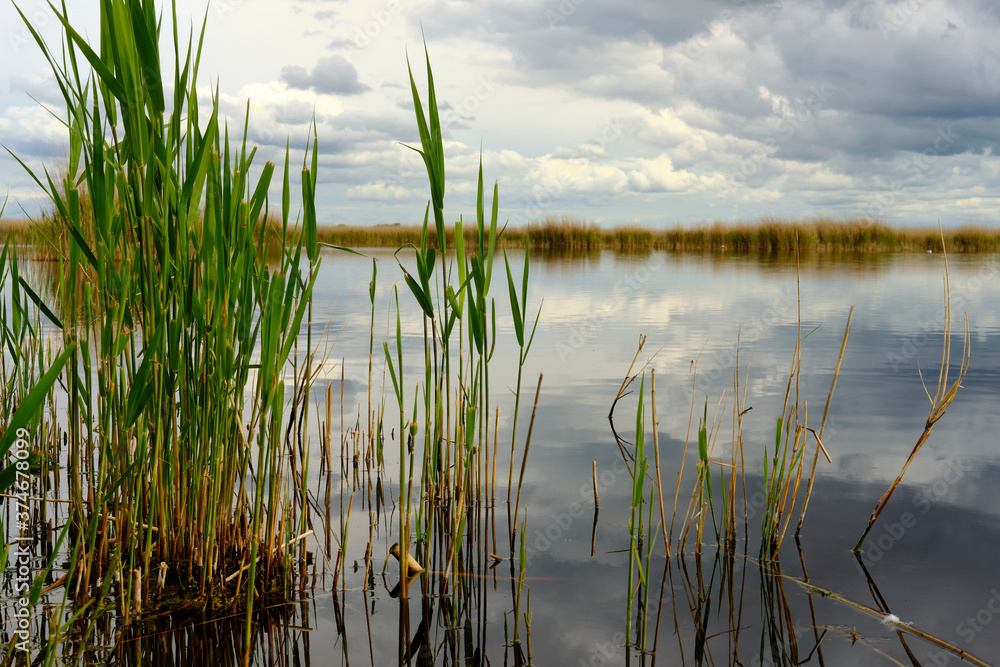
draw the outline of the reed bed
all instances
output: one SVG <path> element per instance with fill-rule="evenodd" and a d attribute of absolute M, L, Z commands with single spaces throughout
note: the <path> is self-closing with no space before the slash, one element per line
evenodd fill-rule
<path fill-rule="evenodd" d="M 1000 252 L 1000 229 L 984 226 L 967 226 L 944 230 L 943 240 L 939 228 L 893 227 L 878 220 L 819 218 L 792 220 L 773 218 L 738 223 L 716 222 L 693 226 L 657 229 L 634 225 L 604 227 L 570 218 L 548 218 L 524 227 L 504 227 L 498 238 L 499 248 L 522 248 L 529 244 L 537 250 L 555 250 L 590 251 L 604 249 L 623 251 L 665 250 L 670 251 L 750 253 L 793 255 L 797 247 L 800 252 L 940 252 L 945 248 L 956 253 Z M 356 247 L 395 247 L 403 243 L 417 243 L 420 236 L 420 227 L 403 225 L 355 226 L 321 226 L 318 232 L 322 241 Z M 454 233 L 449 229 L 447 242 L 453 245 Z M 436 238 L 432 233 L 427 242 L 436 246 Z"/>
<path fill-rule="evenodd" d="M 606 227 L 576 219 L 552 217 L 521 227 L 504 226 L 497 239 L 498 250 L 530 247 L 543 251 L 591 252 L 603 249 L 627 252 L 658 250 L 678 252 L 748 253 L 766 255 L 793 255 L 798 240 L 799 253 L 836 253 L 941 252 L 946 246 L 953 253 L 1000 253 L 1000 230 L 987 226 L 964 226 L 944 230 L 944 242 L 937 228 L 901 227 L 860 219 L 815 218 L 800 220 L 773 218 L 733 223 L 720 221 L 698 225 L 652 228 L 631 224 Z M 420 242 L 422 225 L 413 224 L 346 225 L 319 225 L 317 230 L 318 240 L 327 244 L 354 248 L 377 247 L 395 248 Z M 44 250 L 52 239 L 62 238 L 58 216 L 46 212 L 37 225 L 30 220 L 7 220 L 0 222 L 0 228 L 10 231 L 17 242 L 32 245 L 36 256 L 52 255 Z M 266 226 L 271 230 L 269 248 L 272 252 L 281 236 L 273 232 L 281 229 L 280 218 L 270 217 Z M 455 247 L 455 229 L 449 226 L 444 229 L 447 247 Z M 466 244 L 472 246 L 476 230 L 467 227 L 464 231 Z M 436 229 L 429 232 L 427 243 L 432 247 L 438 248 Z M 297 242 L 297 237 L 291 235 L 290 242 Z"/>
<path fill-rule="evenodd" d="M 522 248 L 528 245 L 537 250 L 556 251 L 592 251 L 602 249 L 625 251 L 665 250 L 670 251 L 748 253 L 793 255 L 796 248 L 803 253 L 941 252 L 945 248 L 954 253 L 1000 252 L 1000 229 L 986 226 L 966 226 L 944 230 L 943 235 L 938 228 L 895 227 L 877 220 L 821 218 L 800 220 L 772 218 L 736 223 L 716 222 L 693 226 L 658 229 L 634 225 L 603 227 L 575 219 L 548 218 L 524 227 L 506 227 L 499 233 L 498 248 Z M 356 226 L 321 226 L 317 231 L 323 242 L 354 247 L 397 247 L 402 244 L 419 242 L 421 230 L 420 226 L 400 225 Z M 446 231 L 448 245 L 454 245 L 454 232 L 450 229 Z M 436 236 L 431 232 L 427 242 L 433 246 L 437 245 Z M 473 230 L 466 230 L 468 241 L 473 238 Z"/>

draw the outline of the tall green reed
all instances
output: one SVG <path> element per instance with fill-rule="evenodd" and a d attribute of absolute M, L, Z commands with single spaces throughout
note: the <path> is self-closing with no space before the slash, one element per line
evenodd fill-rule
<path fill-rule="evenodd" d="M 644 489 L 649 464 L 646 456 L 644 431 L 645 421 L 644 398 L 645 376 L 644 373 L 640 383 L 635 424 L 634 460 L 630 518 L 628 523 L 629 535 L 629 559 L 626 622 L 626 637 L 631 635 L 633 604 L 636 588 L 635 576 L 637 569 L 641 587 L 646 584 L 646 571 L 642 565 L 643 521 L 643 505 L 645 497 Z"/>
<path fill-rule="evenodd" d="M 410 440 L 400 440 L 400 510 L 399 521 L 401 561 L 405 563 L 407 546 L 411 535 L 409 516 L 414 512 L 419 529 L 416 540 L 426 548 L 436 538 L 443 540 L 446 576 L 459 561 L 473 507 L 482 502 L 484 467 L 488 467 L 490 398 L 490 363 L 496 344 L 496 311 L 490 292 L 497 241 L 498 189 L 494 184 L 492 207 L 487 210 L 482 163 L 479 168 L 474 241 L 469 249 L 461 218 L 456 223 L 454 254 L 449 254 L 444 239 L 444 148 L 430 59 L 426 54 L 427 108 L 425 112 L 411 67 L 409 75 L 421 146 L 411 148 L 423 157 L 432 195 L 424 214 L 419 243 L 403 245 L 395 254 L 406 287 L 420 310 L 423 325 L 421 381 L 412 386 L 403 383 L 403 341 L 398 290 L 396 294 L 395 354 L 390 354 L 389 342 L 383 346 L 400 415 L 400 433 L 412 431 Z M 527 330 L 525 308 L 527 297 L 530 258 L 526 253 L 519 292 L 516 287 L 507 261 L 508 289 L 519 351 L 519 369 L 524 365 L 535 329 Z M 408 422 L 402 410 L 412 389 L 414 414 Z M 520 389 L 515 390 L 515 425 L 517 419 Z M 430 244 L 431 230 L 438 242 L 437 248 Z"/>
<path fill-rule="evenodd" d="M 168 563 L 174 582 L 192 581 L 205 604 L 235 598 L 245 601 L 248 620 L 258 591 L 266 592 L 289 577 L 289 547 L 302 523 L 282 439 L 286 362 L 298 356 L 298 332 L 306 319 L 319 260 L 315 206 L 318 147 L 315 137 L 303 155 L 301 235 L 270 265 L 265 257 L 265 221 L 275 164 L 255 165 L 256 149 L 246 145 L 247 116 L 242 139 L 231 140 L 214 93 L 205 113 L 196 90 L 205 27 L 184 46 L 179 38 L 176 3 L 171 5 L 174 81 L 162 80 L 161 22 L 152 0 L 101 0 L 101 42 L 95 50 L 73 26 L 65 4 L 55 12 L 64 30 L 63 53 L 56 53 L 21 14 L 52 69 L 65 103 L 69 145 L 68 169 L 61 180 L 26 169 L 47 193 L 70 238 L 56 319 L 67 356 L 70 525 L 79 557 L 73 573 L 76 600 L 86 600 L 91 583 L 106 593 L 113 576 L 120 613 L 127 622 L 148 596 L 150 575 L 160 562 Z M 290 151 L 286 149 L 281 188 L 282 243 L 290 233 L 291 207 Z"/>

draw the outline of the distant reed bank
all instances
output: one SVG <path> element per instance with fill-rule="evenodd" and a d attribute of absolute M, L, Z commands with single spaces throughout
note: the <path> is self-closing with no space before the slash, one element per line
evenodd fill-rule
<path fill-rule="evenodd" d="M 717 222 L 697 226 L 660 228 L 626 225 L 604 228 L 593 223 L 563 218 L 548 218 L 524 227 L 505 227 L 499 235 L 498 242 L 501 248 L 522 248 L 529 241 L 533 249 L 582 251 L 604 249 L 627 251 L 657 250 L 680 251 L 717 251 L 759 253 L 791 253 L 797 245 L 802 250 L 840 252 L 937 252 L 942 249 L 941 233 L 937 227 L 894 227 L 884 223 L 855 219 L 816 218 L 801 220 L 767 219 L 737 223 Z M 322 242 L 351 247 L 397 247 L 406 243 L 419 244 L 421 227 L 417 225 L 339 226 L 319 227 L 318 234 Z M 944 241 L 949 252 L 1000 252 L 1000 228 L 979 227 L 944 228 Z M 453 246 L 453 230 L 449 227 L 447 245 Z M 472 240 L 471 232 L 467 232 L 468 241 Z M 436 244 L 436 236 L 428 241 Z"/>
<path fill-rule="evenodd" d="M 798 242 L 799 250 L 821 252 L 938 252 L 942 250 L 941 233 L 937 227 L 895 227 L 882 222 L 859 219 L 814 218 L 799 220 L 771 218 L 742 222 L 715 222 L 698 225 L 658 228 L 636 225 L 605 227 L 575 219 L 550 217 L 525 226 L 502 228 L 497 242 L 500 248 L 523 248 L 529 240 L 532 249 L 580 251 L 607 249 L 623 251 L 652 250 L 780 254 L 793 252 Z M 339 225 L 318 226 L 318 241 L 348 247 L 397 247 L 406 244 L 420 245 L 421 225 Z M 46 245 L 58 244 L 67 237 L 62 226 L 47 213 L 37 224 L 27 220 L 0 220 L 0 234 L 13 236 L 15 241 L 36 247 L 43 259 Z M 947 251 L 961 253 L 1000 252 L 1000 227 L 964 226 L 942 230 Z M 271 246 L 281 237 L 279 221 L 271 221 Z M 428 229 L 428 245 L 438 246 L 436 229 Z M 446 227 L 447 245 L 454 248 L 454 228 Z M 466 228 L 466 241 L 473 241 L 474 229 Z M 287 238 L 297 243 L 297 235 L 289 234 Z"/>

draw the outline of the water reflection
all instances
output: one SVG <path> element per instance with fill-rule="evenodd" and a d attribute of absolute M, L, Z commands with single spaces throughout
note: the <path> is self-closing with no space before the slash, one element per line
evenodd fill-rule
<path fill-rule="evenodd" d="M 901 466 L 923 428 L 928 405 L 920 374 L 940 362 L 942 259 L 937 255 L 806 255 L 798 268 L 784 259 L 726 255 L 615 254 L 605 251 L 577 256 L 534 255 L 530 303 L 545 302 L 528 369 L 545 374 L 521 506 L 527 508 L 523 599 L 517 602 L 521 574 L 511 554 L 505 531 L 510 523 L 502 474 L 494 505 L 468 508 L 478 541 L 450 557 L 443 543 L 416 546 L 429 571 L 409 583 L 409 597 L 394 595 L 399 573 L 388 552 L 399 479 L 353 472 L 350 456 L 325 479 L 349 490 L 319 498 L 332 514 L 358 494 L 349 518 L 348 567 L 335 587 L 332 580 L 337 547 L 319 544 L 308 581 L 318 583 L 313 593 L 256 624 L 251 664 L 395 664 L 409 657 L 414 664 L 535 664 L 742 664 L 867 664 L 883 654 L 906 664 L 959 664 L 955 653 L 882 620 L 890 613 L 937 639 L 987 660 L 1000 656 L 1000 590 L 995 561 L 1000 548 L 1000 454 L 995 445 L 1000 426 L 1000 258 L 991 255 L 949 258 L 955 311 L 968 311 L 973 348 L 971 368 L 955 403 L 915 461 L 859 559 L 850 552 L 874 505 Z M 710 545 L 668 558 L 658 548 L 649 571 L 650 607 L 627 610 L 628 530 L 631 482 L 608 426 L 607 413 L 642 334 L 657 374 L 660 453 L 666 478 L 673 482 L 688 435 L 692 406 L 732 399 L 732 372 L 737 356 L 750 377 L 744 433 L 748 514 L 736 552 Z M 834 463 L 821 465 L 800 542 L 787 541 L 776 565 L 761 566 L 745 554 L 755 555 L 764 446 L 772 442 L 795 345 L 800 296 L 805 340 L 801 394 L 818 411 L 826 398 L 849 307 L 855 305 L 853 330 L 823 439 Z M 314 334 L 338 331 L 328 381 L 339 398 L 341 372 L 345 380 L 344 424 L 334 410 L 332 429 L 350 433 L 365 421 L 370 319 L 368 259 L 330 254 L 317 285 Z M 241 664 L 242 619 L 196 624 L 138 625 L 97 638 L 115 647 L 112 661 L 122 664 Z M 375 348 L 387 337 L 391 287 L 388 269 L 376 290 Z M 407 350 L 421 345 L 422 319 L 403 302 L 402 326 Z M 502 405 L 517 369 L 498 366 L 493 388 Z M 637 636 L 624 636 L 626 612 L 633 614 L 633 628 L 646 628 L 646 655 L 634 648 Z M 729 432 L 720 434 L 715 460 L 730 456 Z M 496 303 L 498 328 L 510 326 L 503 298 Z M 806 586 L 806 582 L 868 608 L 870 613 Z M 511 415 L 501 412 L 497 432 L 510 434 Z M 592 476 L 600 486 L 600 512 L 594 513 Z M 388 251 L 372 251 L 385 268 L 395 262 Z M 679 484 L 689 490 L 693 473 L 689 466 Z M 619 406 L 623 415 L 636 407 L 632 396 Z M 311 470 L 324 469 L 317 446 Z M 524 255 L 509 253 L 515 273 Z M 696 359 L 698 372 L 692 392 L 691 368 Z M 500 470 L 510 465 L 501 449 Z"/>

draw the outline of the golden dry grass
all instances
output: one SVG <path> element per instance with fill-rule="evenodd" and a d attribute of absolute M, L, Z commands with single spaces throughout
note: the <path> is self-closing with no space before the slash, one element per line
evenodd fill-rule
<path fill-rule="evenodd" d="M 893 227 L 887 224 L 859 219 L 814 218 L 802 220 L 789 220 L 772 217 L 737 223 L 717 221 L 691 226 L 656 229 L 633 224 L 605 228 L 578 219 L 553 217 L 522 227 L 506 227 L 501 233 L 498 244 L 501 249 L 523 248 L 529 238 L 532 249 L 583 252 L 607 249 L 622 251 L 666 250 L 671 251 L 777 254 L 792 253 L 797 239 L 801 251 L 870 253 L 875 252 L 920 252 L 941 250 L 941 237 L 937 227 Z M 420 225 L 338 225 L 319 227 L 318 238 L 321 242 L 354 248 L 373 247 L 398 247 L 408 243 L 419 245 L 421 232 Z M 54 255 L 51 239 L 64 244 L 67 238 L 50 215 L 39 221 L 8 219 L 0 221 L 0 235 L 12 234 L 15 241 L 37 247 L 35 254 L 42 258 Z M 965 226 L 943 230 L 948 251 L 962 253 L 1000 252 L 1000 229 L 983 226 Z M 467 224 L 464 229 L 467 249 L 475 246 L 475 227 Z M 454 248 L 454 228 L 447 228 L 447 244 Z M 280 222 L 270 219 L 269 226 L 278 232 L 272 239 L 280 237 Z M 428 231 L 429 244 L 436 245 L 436 233 L 432 226 Z"/>
<path fill-rule="evenodd" d="M 602 249 L 633 251 L 660 249 L 674 251 L 719 251 L 774 254 L 791 253 L 797 241 L 801 250 L 840 252 L 920 252 L 941 250 L 941 237 L 937 227 L 892 227 L 883 223 L 854 219 L 816 218 L 798 221 L 773 218 L 735 223 L 717 221 L 696 226 L 657 229 L 628 224 L 604 229 L 595 224 L 567 218 L 549 218 L 526 227 L 506 228 L 500 237 L 500 248 L 523 248 L 528 237 L 533 249 L 584 251 Z M 343 226 L 319 228 L 320 241 L 353 247 L 397 247 L 405 243 L 420 243 L 420 226 Z M 1000 252 L 1000 230 L 983 226 L 975 227 L 968 226 L 943 230 L 949 252 Z M 474 237 L 474 229 L 467 226 L 465 232 L 470 245 Z M 433 244 L 436 238 L 434 231 L 429 229 L 429 238 Z M 449 230 L 449 245 L 453 244 L 453 231 Z"/>

